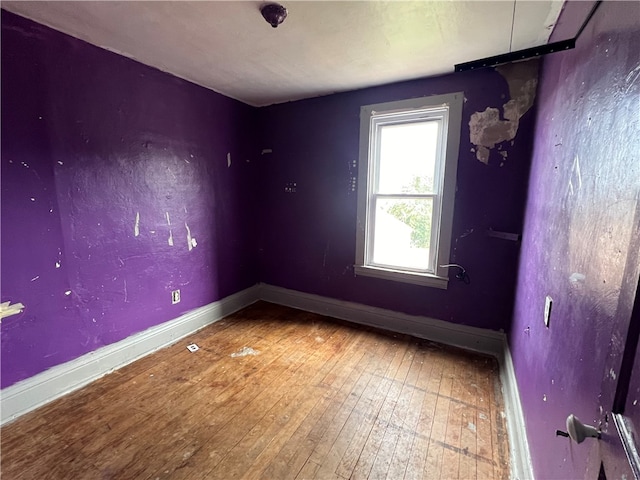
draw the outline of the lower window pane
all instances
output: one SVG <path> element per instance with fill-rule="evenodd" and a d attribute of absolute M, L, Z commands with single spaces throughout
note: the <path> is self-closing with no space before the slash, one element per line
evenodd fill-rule
<path fill-rule="evenodd" d="M 374 264 L 429 271 L 433 270 L 430 260 L 429 247 L 430 247 L 433 205 L 433 199 L 378 199 L 376 203 L 372 260 Z"/>

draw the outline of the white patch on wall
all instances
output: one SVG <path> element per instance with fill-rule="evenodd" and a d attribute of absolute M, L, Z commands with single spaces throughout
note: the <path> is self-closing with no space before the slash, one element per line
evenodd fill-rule
<path fill-rule="evenodd" d="M 10 301 L 7 301 L 0 304 L 0 320 L 7 317 L 20 313 L 24 310 L 25 306 L 21 303 L 16 303 L 12 305 Z"/>
<path fill-rule="evenodd" d="M 231 154 L 229 153 L 227 153 L 227 164 L 229 168 L 231 165 Z"/>
<path fill-rule="evenodd" d="M 136 212 L 136 215 L 134 227 L 134 236 L 137 237 L 140 235 L 140 231 L 139 227 L 140 223 L 140 216 L 139 212 Z"/>
<path fill-rule="evenodd" d="M 570 282 L 575 283 L 581 282 L 582 283 L 585 281 L 586 277 L 584 274 L 575 272 L 577 273 L 573 273 L 569 278 Z"/>
<path fill-rule="evenodd" d="M 625 94 L 629 92 L 636 82 L 640 76 L 640 64 L 639 64 L 629 72 L 625 79 L 625 83 L 627 86 L 626 91 L 625 89 Z"/>
<path fill-rule="evenodd" d="M 39 279 L 41 277 L 38 275 L 34 277 L 29 281 L 33 282 Z"/>
<path fill-rule="evenodd" d="M 71 295 L 72 291 L 71 293 L 71 290 L 68 290 L 63 293 L 67 296 Z"/>
<path fill-rule="evenodd" d="M 582 180 L 581 175 L 580 164 L 578 155 L 576 155 L 572 166 L 572 170 L 570 175 L 568 184 L 567 189 L 567 194 L 573 195 L 576 189 L 580 190 L 582 186 Z"/>
<path fill-rule="evenodd" d="M 174 246 L 174 242 L 172 232 L 170 219 L 169 212 L 164 212 L 166 213 L 166 217 L 167 223 L 169 227 L 169 232 L 168 245 L 170 246 Z"/>
<path fill-rule="evenodd" d="M 185 223 L 185 227 L 187 231 L 187 238 L 188 250 L 190 251 L 195 247 L 197 246 L 197 242 L 196 242 L 195 238 L 192 237 L 190 229 L 186 222 Z"/>
<path fill-rule="evenodd" d="M 517 133 L 520 119 L 533 105 L 536 93 L 538 73 L 538 62 L 533 60 L 528 62 L 516 63 L 500 66 L 495 69 L 505 78 L 509 86 L 510 100 L 502 105 L 502 119 L 498 108 L 487 107 L 484 111 L 472 113 L 469 122 L 471 143 L 476 146 L 476 158 L 484 164 L 488 164 L 491 151 L 495 146 L 504 142 L 513 141 Z M 509 153 L 504 151 L 500 153 L 505 161 Z"/>
<path fill-rule="evenodd" d="M 475 424 L 471 422 L 469 422 L 468 425 L 468 429 L 473 432 L 476 432 L 477 429 Z"/>

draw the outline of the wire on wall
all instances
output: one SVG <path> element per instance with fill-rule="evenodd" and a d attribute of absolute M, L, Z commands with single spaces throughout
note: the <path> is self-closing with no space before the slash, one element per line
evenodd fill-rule
<path fill-rule="evenodd" d="M 468 285 L 472 282 L 465 268 L 458 264 L 453 263 L 451 264 L 440 265 L 441 268 L 455 268 L 459 269 L 458 273 L 454 277 Z"/>

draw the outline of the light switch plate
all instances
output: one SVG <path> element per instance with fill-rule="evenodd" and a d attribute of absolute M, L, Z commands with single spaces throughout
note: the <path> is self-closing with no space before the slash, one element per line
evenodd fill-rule
<path fill-rule="evenodd" d="M 549 324 L 552 306 L 553 301 L 551 297 L 547 295 L 545 299 L 544 316 L 544 322 L 546 327 L 549 328 Z"/>

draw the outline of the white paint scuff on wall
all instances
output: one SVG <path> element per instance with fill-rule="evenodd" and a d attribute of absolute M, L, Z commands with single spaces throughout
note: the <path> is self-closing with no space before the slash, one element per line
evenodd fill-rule
<path fill-rule="evenodd" d="M 174 246 L 174 242 L 172 232 L 170 219 L 169 212 L 165 212 L 166 214 L 167 223 L 169 227 L 169 232 L 168 245 L 170 246 Z"/>
<path fill-rule="evenodd" d="M 231 154 L 229 153 L 227 153 L 227 164 L 229 168 L 231 165 Z"/>
<path fill-rule="evenodd" d="M 569 278 L 570 282 L 574 283 L 583 282 L 585 281 L 586 277 L 585 275 L 581 273 L 575 272 Z"/>
<path fill-rule="evenodd" d="M 185 227 L 187 231 L 187 236 L 188 250 L 190 251 L 197 246 L 197 244 L 196 239 L 192 237 L 190 228 L 189 227 L 185 221 Z"/>
<path fill-rule="evenodd" d="M 568 184 L 567 189 L 568 194 L 573 195 L 575 191 L 574 187 L 580 190 L 582 186 L 582 182 L 580 166 L 579 157 L 580 156 L 576 155 L 573 162 L 572 169 Z"/>
<path fill-rule="evenodd" d="M 140 235 L 140 231 L 139 227 L 140 223 L 140 216 L 139 212 L 136 212 L 136 215 L 134 229 L 134 236 L 137 237 Z"/>
<path fill-rule="evenodd" d="M 12 305 L 10 301 L 0 303 L 0 320 L 7 317 L 20 313 L 24 310 L 25 306 L 21 303 L 17 303 Z"/>
<path fill-rule="evenodd" d="M 509 64 L 495 68 L 505 79 L 509 85 L 510 100 L 502 106 L 502 117 L 498 108 L 488 107 L 483 112 L 476 112 L 471 115 L 469 123 L 470 131 L 470 142 L 476 146 L 476 158 L 483 163 L 488 165 L 491 149 L 504 142 L 513 141 L 517 133 L 520 119 L 530 109 L 534 102 L 538 78 L 538 60 Z M 501 154 L 505 161 L 509 154 L 504 150 Z"/>

